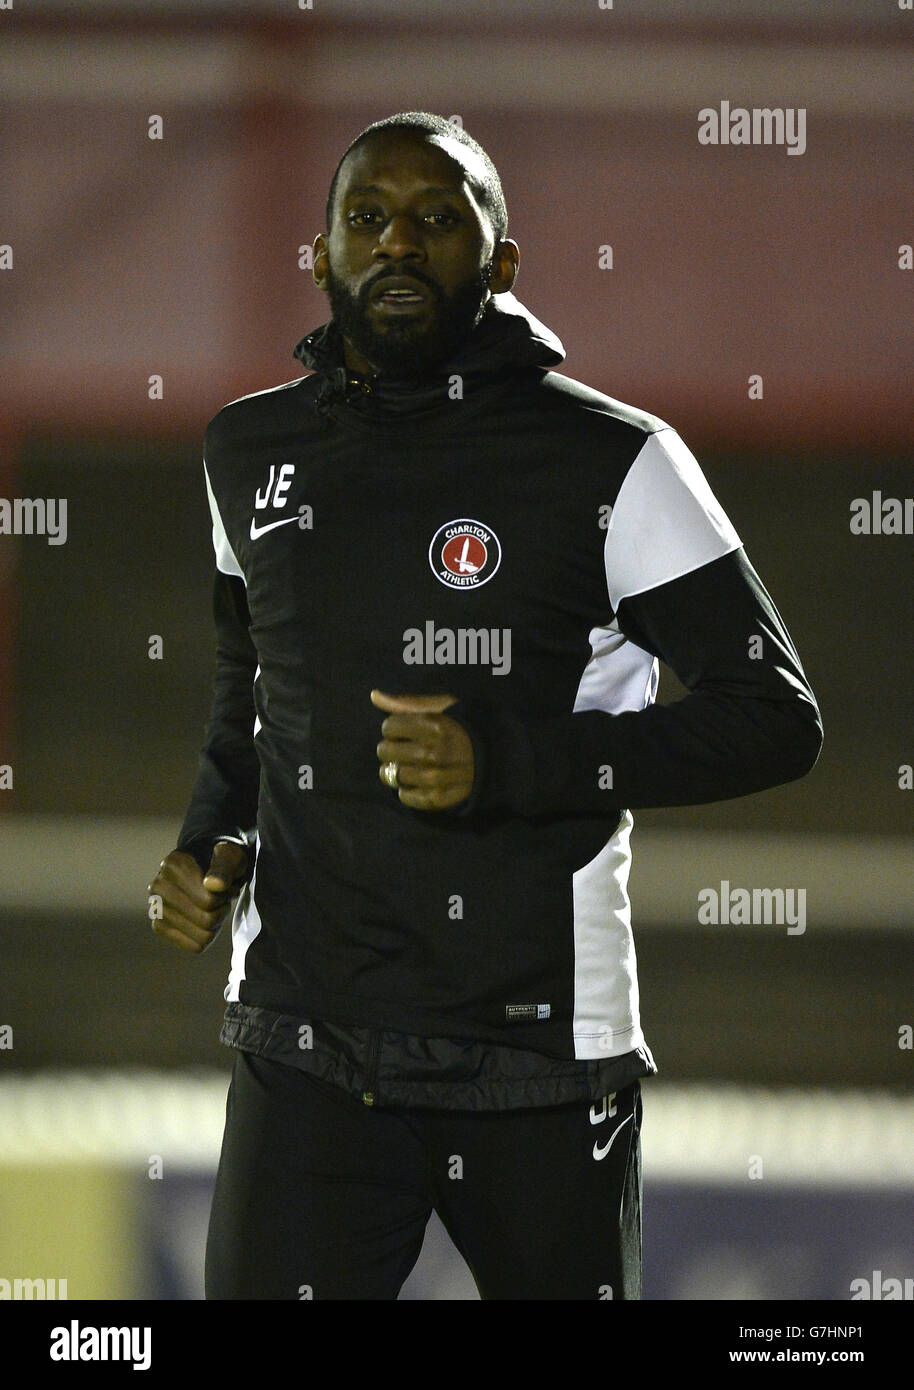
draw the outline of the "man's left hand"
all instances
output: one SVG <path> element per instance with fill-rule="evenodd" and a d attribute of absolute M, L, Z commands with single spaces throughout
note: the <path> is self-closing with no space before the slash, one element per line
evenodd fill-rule
<path fill-rule="evenodd" d="M 475 771 L 472 744 L 468 734 L 457 721 L 446 716 L 443 711 L 458 699 L 451 695 L 416 696 L 411 695 L 394 696 L 376 689 L 369 694 L 373 705 L 389 713 L 381 725 L 382 741 L 376 746 L 380 765 L 379 776 L 384 783 L 383 764 L 397 763 L 398 796 L 403 805 L 420 810 L 445 810 L 457 806 L 471 794 Z"/>

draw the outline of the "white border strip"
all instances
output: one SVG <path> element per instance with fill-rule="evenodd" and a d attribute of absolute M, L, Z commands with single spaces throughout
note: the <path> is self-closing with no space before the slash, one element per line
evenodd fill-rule
<path fill-rule="evenodd" d="M 645 1080 L 642 1140 L 645 1180 L 753 1187 L 799 1185 L 821 1188 L 914 1188 L 914 1100 L 884 1092 L 745 1088 L 737 1085 L 667 1085 Z M 14 1075 L 0 1081 L 0 1165 L 106 1162 L 145 1171 L 152 1157 L 159 1156 L 167 1169 L 216 1171 L 223 1129 L 229 1074 L 204 1071 L 190 1076 L 152 1071 L 63 1071 Z"/>

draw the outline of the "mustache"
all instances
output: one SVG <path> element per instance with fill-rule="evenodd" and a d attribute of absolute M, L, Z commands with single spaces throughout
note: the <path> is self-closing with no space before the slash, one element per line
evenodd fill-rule
<path fill-rule="evenodd" d="M 407 271 L 393 269 L 388 272 L 378 276 L 363 287 L 358 296 L 359 301 L 363 303 L 367 301 L 373 293 L 377 285 L 388 279 L 401 278 L 408 278 L 423 286 L 433 297 L 440 298 L 444 292 L 439 287 L 411 270 Z"/>
<path fill-rule="evenodd" d="M 393 268 L 376 277 L 354 294 L 341 285 L 334 275 L 331 268 L 328 273 L 328 282 L 332 289 L 361 304 L 366 303 L 378 283 L 386 279 L 402 276 L 407 276 L 423 286 L 436 299 L 446 299 L 450 297 L 437 285 L 412 269 L 405 270 Z M 487 287 L 494 272 L 494 257 L 480 269 L 476 277 L 466 284 L 459 287 L 458 291 L 479 285 Z"/>

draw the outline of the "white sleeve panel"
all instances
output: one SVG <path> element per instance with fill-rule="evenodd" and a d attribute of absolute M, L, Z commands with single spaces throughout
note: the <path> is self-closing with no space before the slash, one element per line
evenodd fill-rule
<path fill-rule="evenodd" d="M 213 525 L 212 535 L 217 567 L 222 573 L 244 579 L 244 575 L 232 548 L 228 540 L 211 484 L 206 464 L 204 459 L 204 469 L 208 499 Z"/>
<path fill-rule="evenodd" d="M 673 428 L 666 428 L 650 435 L 632 464 L 618 492 L 607 531 L 604 554 L 608 592 L 614 612 L 623 598 L 655 588 L 690 572 L 738 548 L 743 543 L 709 487 L 696 459 Z"/>

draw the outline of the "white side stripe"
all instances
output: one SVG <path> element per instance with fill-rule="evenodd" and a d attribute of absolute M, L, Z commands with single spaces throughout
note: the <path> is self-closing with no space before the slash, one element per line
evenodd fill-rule
<path fill-rule="evenodd" d="M 255 838 L 255 860 L 253 872 L 249 881 L 243 889 L 236 903 L 232 923 L 232 954 L 229 980 L 223 995 L 227 1002 L 239 1002 L 240 983 L 245 979 L 245 960 L 248 948 L 261 931 L 262 925 L 254 895 L 256 886 L 257 868 L 261 845 L 258 831 Z"/>
<path fill-rule="evenodd" d="M 204 458 L 204 470 L 207 492 L 213 527 L 212 535 L 217 567 L 222 573 L 241 578 L 244 582 L 244 574 L 228 540 L 211 484 L 206 463 Z"/>
<path fill-rule="evenodd" d="M 633 824 L 632 812 L 626 811 L 620 826 L 591 861 L 573 873 L 574 991 L 573 1034 L 576 1059 L 600 1059 L 621 1055 L 644 1044 L 639 1015 L 639 994 L 627 883 L 630 865 L 629 839 Z"/>

